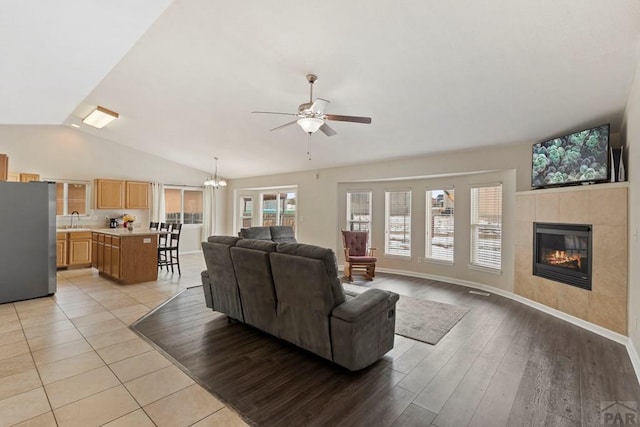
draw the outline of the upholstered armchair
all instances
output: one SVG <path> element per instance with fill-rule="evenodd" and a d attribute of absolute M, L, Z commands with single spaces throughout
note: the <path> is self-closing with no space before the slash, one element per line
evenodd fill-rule
<path fill-rule="evenodd" d="M 361 269 L 365 271 L 365 276 L 367 280 L 372 280 L 375 276 L 375 268 L 377 259 L 374 255 L 375 248 L 368 248 L 368 231 L 348 231 L 342 230 L 345 259 L 344 270 L 345 276 L 349 281 L 353 281 L 352 275 L 353 269 Z"/>

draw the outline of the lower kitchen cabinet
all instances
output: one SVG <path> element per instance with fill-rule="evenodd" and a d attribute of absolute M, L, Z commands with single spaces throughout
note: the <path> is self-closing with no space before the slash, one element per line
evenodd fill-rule
<path fill-rule="evenodd" d="M 56 267 L 59 268 L 71 267 L 76 268 L 89 267 L 91 264 L 92 245 L 91 232 L 87 231 L 81 231 L 79 232 L 71 232 L 57 233 L 56 244 Z"/>
<path fill-rule="evenodd" d="M 68 233 L 56 233 L 56 268 L 63 268 L 68 266 L 68 254 L 67 245 Z"/>

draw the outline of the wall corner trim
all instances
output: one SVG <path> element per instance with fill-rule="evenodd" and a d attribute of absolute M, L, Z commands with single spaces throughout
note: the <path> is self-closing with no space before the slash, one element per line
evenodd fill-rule
<path fill-rule="evenodd" d="M 627 342 L 626 344 L 627 350 L 637 377 L 640 383 L 640 358 L 631 338 L 627 338 Z"/>

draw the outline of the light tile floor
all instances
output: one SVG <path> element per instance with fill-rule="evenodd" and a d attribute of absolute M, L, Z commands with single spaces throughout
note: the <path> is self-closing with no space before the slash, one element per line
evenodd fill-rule
<path fill-rule="evenodd" d="M 155 426 L 246 426 L 240 417 L 204 389 L 128 328 L 130 324 L 184 288 L 200 284 L 200 272 L 205 268 L 202 254 L 181 255 L 182 276 L 161 271 L 157 281 L 133 285 L 120 285 L 101 277 L 92 269 L 58 271 L 56 295 L 49 297 L 0 305 L 0 426 Z"/>

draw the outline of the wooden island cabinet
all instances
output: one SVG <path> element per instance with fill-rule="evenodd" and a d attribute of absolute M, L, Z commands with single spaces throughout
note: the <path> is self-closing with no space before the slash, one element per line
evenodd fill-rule
<path fill-rule="evenodd" d="M 157 280 L 157 255 L 158 232 L 143 229 L 130 231 L 118 228 L 114 229 L 92 230 L 91 245 L 94 249 L 91 261 L 92 266 L 98 270 L 100 274 L 124 284 L 130 284 Z"/>

